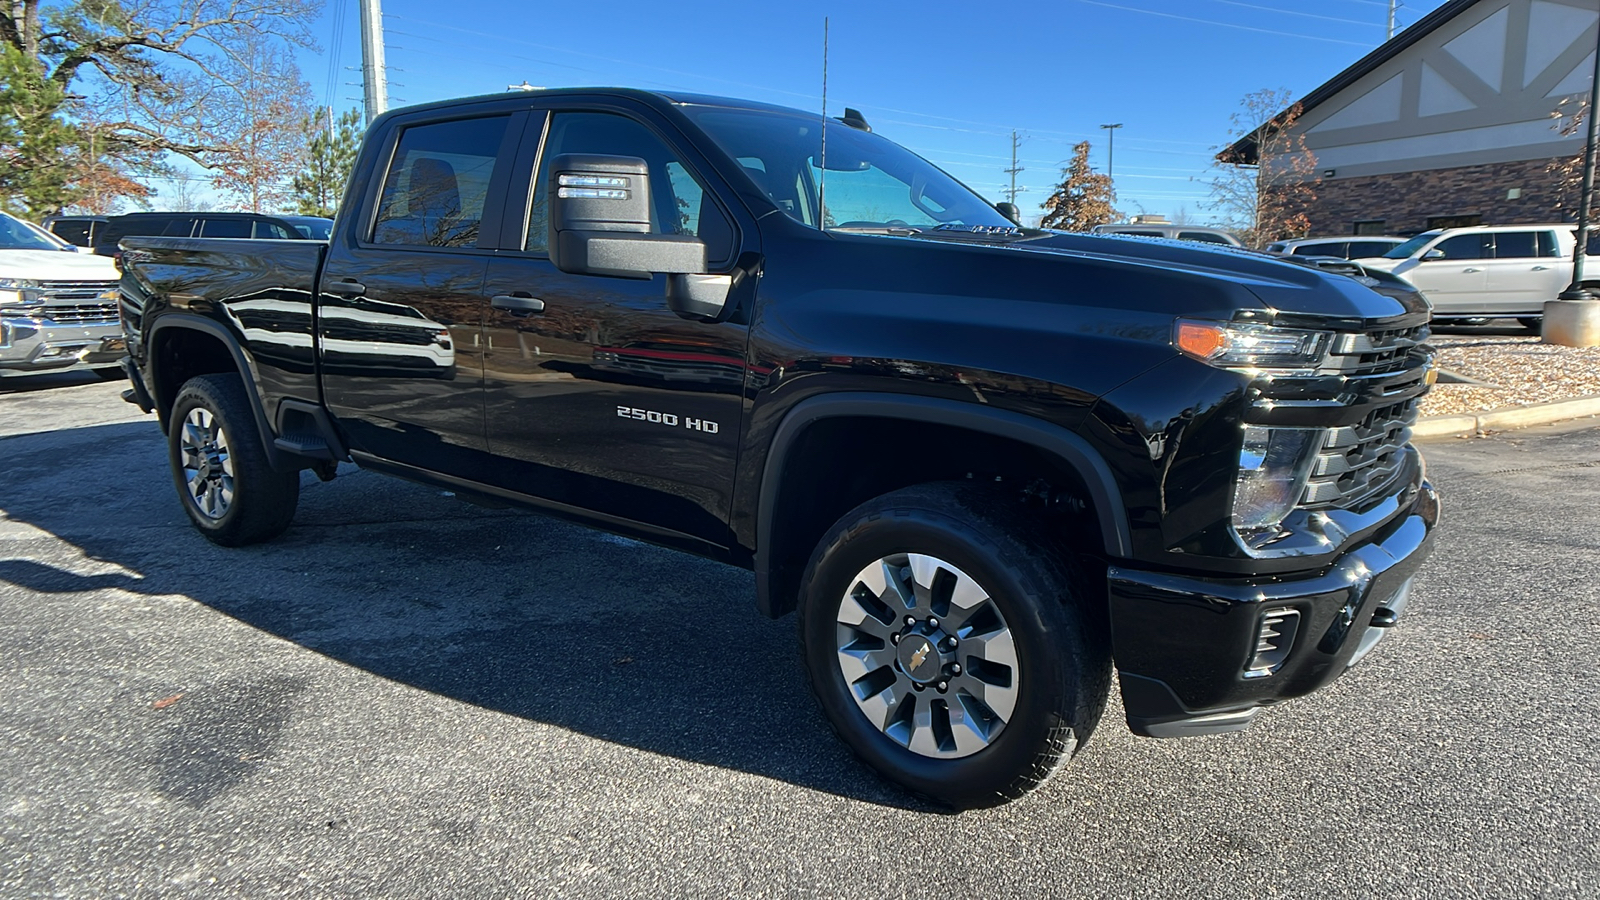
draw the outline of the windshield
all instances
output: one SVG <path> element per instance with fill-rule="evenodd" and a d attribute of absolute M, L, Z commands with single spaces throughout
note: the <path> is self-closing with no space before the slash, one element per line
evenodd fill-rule
<path fill-rule="evenodd" d="M 1424 246 L 1439 235 L 1440 231 L 1432 231 L 1412 238 L 1394 247 L 1382 255 L 1384 258 L 1400 260 L 1409 258 Z"/>
<path fill-rule="evenodd" d="M 60 251 L 66 249 L 63 245 L 53 240 L 26 223 L 7 215 L 0 214 L 0 249 L 19 250 L 41 250 Z"/>
<path fill-rule="evenodd" d="M 1014 226 L 986 201 L 932 164 L 885 138 L 833 121 L 827 122 L 826 175 L 823 171 L 819 118 L 797 113 L 690 105 L 683 109 L 789 216 L 811 227 L 842 230 L 881 230 L 887 228 L 931 228 L 942 224 L 1010 228 Z"/>

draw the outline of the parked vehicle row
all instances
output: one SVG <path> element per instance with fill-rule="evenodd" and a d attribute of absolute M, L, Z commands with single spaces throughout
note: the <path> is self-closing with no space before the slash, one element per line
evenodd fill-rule
<path fill-rule="evenodd" d="M 342 460 L 497 504 L 518 503 L 755 570 L 757 608 L 774 617 L 798 610 L 803 658 L 826 716 L 845 743 L 892 780 L 960 807 L 999 803 L 1036 787 L 1088 740 L 1107 705 L 1115 666 L 1126 724 L 1139 735 L 1173 737 L 1245 729 L 1263 707 L 1319 689 L 1364 657 L 1404 612 L 1414 574 L 1430 548 L 1439 506 L 1409 433 L 1433 374 L 1426 305 L 1413 290 L 1380 294 L 1344 275 L 1215 246 L 1025 229 L 926 161 L 872 132 L 859 113 L 823 124 L 815 114 L 737 100 L 613 89 L 572 89 L 471 98 L 389 111 L 368 129 L 331 241 L 216 241 L 193 237 L 124 237 L 123 307 L 132 400 L 160 418 L 179 502 L 198 531 L 223 546 L 270 540 L 292 521 L 302 468 L 331 479 Z"/>
<path fill-rule="evenodd" d="M 327 240 L 331 231 L 332 219 L 311 216 L 281 216 L 233 212 L 155 212 L 151 213 L 133 213 L 115 216 L 63 215 L 47 217 L 42 226 L 65 241 L 102 255 L 115 256 L 117 243 L 127 236 L 187 236 L 221 238 Z"/>

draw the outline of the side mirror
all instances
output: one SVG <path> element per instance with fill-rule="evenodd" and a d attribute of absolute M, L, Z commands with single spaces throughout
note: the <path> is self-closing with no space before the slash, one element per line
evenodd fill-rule
<path fill-rule="evenodd" d="M 547 247 L 552 264 L 565 273 L 647 279 L 658 273 L 668 275 L 666 305 L 685 318 L 709 319 L 721 316 L 732 288 L 733 276 L 707 274 L 706 245 L 695 236 L 651 233 L 649 165 L 641 158 L 584 154 L 563 154 L 552 159 L 546 191 L 549 205 Z"/>
<path fill-rule="evenodd" d="M 1428 261 L 1445 259 L 1446 255 L 1443 251 L 1436 249 L 1429 249 L 1422 257 L 1423 260 Z"/>
<path fill-rule="evenodd" d="M 1020 227 L 1021 223 L 1021 215 L 1020 210 L 1014 203 L 1006 202 L 1001 202 L 995 205 L 997 210 L 1003 216 L 1014 224 Z"/>
<path fill-rule="evenodd" d="M 563 154 L 552 159 L 547 194 L 549 206 L 547 247 L 551 261 L 561 272 L 643 279 L 658 273 L 702 274 L 706 271 L 706 247 L 698 238 L 682 235 L 652 234 L 650 220 L 651 203 L 648 166 L 642 158 L 580 154 Z"/>

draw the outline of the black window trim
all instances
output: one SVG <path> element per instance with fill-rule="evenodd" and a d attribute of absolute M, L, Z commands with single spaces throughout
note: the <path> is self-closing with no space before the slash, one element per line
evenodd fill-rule
<path fill-rule="evenodd" d="M 387 123 L 382 145 L 374 171 L 378 173 L 368 178 L 362 199 L 361 214 L 353 224 L 357 229 L 353 240 L 358 249 L 368 251 L 439 253 L 491 256 L 497 255 L 498 234 L 505 207 L 510 175 L 516 161 L 529 111 L 526 106 L 500 103 L 477 107 L 457 108 L 394 118 Z M 492 174 L 480 223 L 478 244 L 473 247 L 442 247 L 430 245 L 381 243 L 372 240 L 381 192 L 393 165 L 401 134 L 408 128 L 473 119 L 505 117 L 508 121 L 496 159 L 496 171 Z"/>
<path fill-rule="evenodd" d="M 735 213 L 727 195 L 733 194 L 732 189 L 688 137 L 663 127 L 649 107 L 626 102 L 621 98 L 599 95 L 591 97 L 546 97 L 529 111 L 532 117 L 545 116 L 532 151 L 519 153 L 517 170 L 512 173 L 513 183 L 522 186 L 518 198 L 507 197 L 505 214 L 517 223 L 514 228 L 508 223 L 503 229 L 498 255 L 521 259 L 548 259 L 548 253 L 524 250 L 536 178 L 554 117 L 563 112 L 586 112 L 619 115 L 632 120 L 657 137 L 700 184 L 734 231 L 730 254 L 724 258 L 707 260 L 710 273 L 725 273 L 734 269 L 747 247 L 747 234 L 751 233 L 744 219 Z M 536 123 L 531 118 L 525 127 L 531 131 Z M 527 131 L 522 145 L 528 148 Z M 531 157 L 531 168 L 523 168 Z"/>

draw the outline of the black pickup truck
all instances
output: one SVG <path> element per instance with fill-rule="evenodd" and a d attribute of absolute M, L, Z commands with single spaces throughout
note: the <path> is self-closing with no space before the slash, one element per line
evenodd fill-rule
<path fill-rule="evenodd" d="M 1352 279 L 1222 247 L 1025 229 L 931 164 L 876 134 L 853 109 L 839 120 L 733 99 L 608 89 L 544 91 L 450 101 L 389 112 L 371 127 L 330 242 L 127 238 L 121 299 L 134 401 L 161 418 L 180 501 L 201 533 L 225 546 L 269 540 L 291 524 L 303 470 L 331 479 L 342 460 L 490 502 L 519 504 L 754 570 L 759 610 L 776 617 L 798 609 L 803 658 L 823 710 L 843 740 L 889 779 L 959 807 L 997 803 L 1034 788 L 1088 739 L 1106 705 L 1115 665 L 1128 726 L 1142 736 L 1179 736 L 1245 729 L 1262 707 L 1319 689 L 1360 659 L 1402 612 L 1439 511 L 1409 431 L 1432 377 L 1427 301 L 1413 292 L 1382 296 Z"/>

